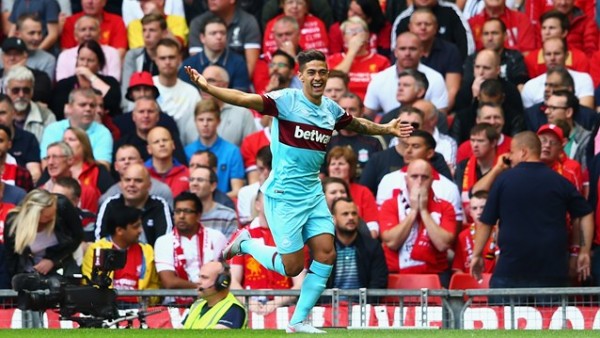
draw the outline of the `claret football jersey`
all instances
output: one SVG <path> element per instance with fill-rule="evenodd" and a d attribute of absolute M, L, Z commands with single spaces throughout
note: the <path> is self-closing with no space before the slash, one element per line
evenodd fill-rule
<path fill-rule="evenodd" d="M 321 105 L 317 106 L 306 98 L 301 90 L 293 89 L 284 89 L 262 95 L 264 106 L 263 114 L 273 116 L 271 139 L 271 150 L 273 155 L 272 168 L 270 175 L 261 188 L 266 195 L 275 198 L 280 198 L 301 200 L 322 193 L 322 189 L 318 174 L 326 153 L 326 147 L 331 138 L 334 129 L 341 129 L 352 121 L 352 116 L 348 114 L 332 100 L 326 97 L 322 98 Z"/>

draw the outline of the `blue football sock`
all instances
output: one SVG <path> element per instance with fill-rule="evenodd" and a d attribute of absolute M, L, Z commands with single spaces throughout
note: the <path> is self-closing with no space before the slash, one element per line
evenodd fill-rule
<path fill-rule="evenodd" d="M 282 275 L 286 276 L 285 268 L 282 261 L 281 255 L 277 251 L 276 247 L 266 245 L 255 240 L 246 240 L 241 243 L 241 251 L 248 254 L 252 255 L 259 263 L 268 269 L 276 272 Z"/>
<path fill-rule="evenodd" d="M 334 266 L 321 263 L 317 261 L 313 261 L 310 266 L 307 274 L 302 284 L 301 289 L 300 296 L 289 324 L 293 325 L 304 321 L 320 297 L 326 286 L 326 283 L 332 271 L 333 267 Z"/>

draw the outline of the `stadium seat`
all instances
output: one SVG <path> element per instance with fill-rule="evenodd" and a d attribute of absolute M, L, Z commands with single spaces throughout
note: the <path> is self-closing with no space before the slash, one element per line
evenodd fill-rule
<path fill-rule="evenodd" d="M 450 281 L 449 289 L 452 290 L 482 289 L 488 289 L 491 277 L 491 273 L 486 273 L 482 274 L 482 282 L 480 283 L 473 278 L 470 274 L 464 273 L 455 273 L 452 277 Z M 483 303 L 487 302 L 487 297 L 483 296 L 478 296 L 473 298 L 473 302 L 479 303 Z M 468 298 L 465 294 L 465 302 Z"/>
<path fill-rule="evenodd" d="M 440 282 L 438 275 L 434 274 L 390 274 L 388 277 L 388 289 L 419 290 L 423 288 L 432 289 L 441 289 L 443 288 Z M 420 304 L 420 297 L 412 296 L 408 297 L 403 297 L 404 304 L 411 305 Z M 398 304 L 400 299 L 396 296 L 388 296 L 383 298 L 382 302 L 390 304 Z M 428 297 L 429 305 L 441 305 L 441 297 Z"/>

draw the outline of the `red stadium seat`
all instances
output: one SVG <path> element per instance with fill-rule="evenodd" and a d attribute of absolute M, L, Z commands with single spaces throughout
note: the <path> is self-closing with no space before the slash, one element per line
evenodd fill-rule
<path fill-rule="evenodd" d="M 432 289 L 441 289 L 443 288 L 440 282 L 438 275 L 434 274 L 390 274 L 388 277 L 388 289 L 419 290 L 423 288 Z M 403 297 L 403 302 L 411 305 L 420 304 L 420 297 L 414 296 Z M 390 304 L 395 304 L 399 303 L 399 297 L 395 296 L 388 296 L 383 298 L 382 302 Z M 428 297 L 429 303 L 431 305 L 441 305 L 441 297 Z"/>
<path fill-rule="evenodd" d="M 488 289 L 491 277 L 491 273 L 486 273 L 482 274 L 482 282 L 480 283 L 473 277 L 469 274 L 465 273 L 455 273 L 452 277 L 450 281 L 449 289 L 452 290 L 480 289 Z M 483 296 L 478 296 L 473 298 L 473 302 L 482 303 L 487 302 L 487 297 Z M 465 295 L 465 300 L 469 299 Z"/>

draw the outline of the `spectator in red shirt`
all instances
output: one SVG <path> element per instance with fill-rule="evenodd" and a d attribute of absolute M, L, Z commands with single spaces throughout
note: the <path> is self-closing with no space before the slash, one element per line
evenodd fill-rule
<path fill-rule="evenodd" d="M 263 44 L 262 48 L 263 52 L 274 52 L 277 48 L 273 32 L 273 27 L 280 17 L 287 16 L 294 17 L 297 21 L 300 28 L 299 46 L 303 49 L 316 49 L 328 56 L 328 39 L 327 30 L 323 21 L 308 13 L 309 4 L 309 0 L 280 0 L 279 3 L 283 10 L 283 13 L 272 19 L 267 24 L 264 31 Z"/>
<path fill-rule="evenodd" d="M 476 124 L 483 123 L 487 123 L 493 126 L 499 134 L 496 146 L 498 155 L 504 154 L 509 152 L 510 148 L 511 137 L 505 134 L 502 134 L 502 130 L 505 124 L 504 111 L 501 105 L 490 102 L 482 102 L 477 110 Z M 468 158 L 473 154 L 472 145 L 469 139 L 459 146 L 457 154 L 457 163 L 458 163 Z"/>
<path fill-rule="evenodd" d="M 470 207 L 469 213 L 474 222 L 463 228 L 458 237 L 454 249 L 455 254 L 452 266 L 453 272 L 466 273 L 470 273 L 470 262 L 473 252 L 475 235 L 478 230 L 476 224 L 479 220 L 479 218 L 483 212 L 488 196 L 488 191 L 477 191 L 472 196 L 469 203 Z M 493 227 L 492 234 L 484 248 L 483 259 L 484 257 L 484 273 L 493 273 L 496 261 L 497 254 L 500 252 L 497 243 L 497 226 Z"/>
<path fill-rule="evenodd" d="M 570 26 L 569 21 L 566 15 L 556 10 L 552 10 L 543 14 L 541 18 L 541 38 L 542 42 L 552 38 L 556 38 L 565 39 L 568 35 Z M 565 63 L 565 67 L 581 72 L 589 72 L 589 65 L 588 60 L 589 56 L 579 49 L 574 47 L 567 43 L 568 48 Z M 547 71 L 547 67 L 542 48 L 538 48 L 528 54 L 525 58 L 525 62 L 530 78 L 533 78 L 543 74 Z"/>
<path fill-rule="evenodd" d="M 576 48 L 582 50 L 587 54 L 590 54 L 598 50 L 598 43 L 599 33 L 593 13 L 583 11 L 578 7 L 575 6 L 575 0 L 554 0 L 554 8 L 568 16 L 570 24 L 570 29 L 567 38 L 567 44 L 572 48 Z"/>
<path fill-rule="evenodd" d="M 525 53 L 539 47 L 540 43 L 536 34 L 535 29 L 528 18 L 524 14 L 506 7 L 505 0 L 484 0 L 485 4 L 484 10 L 479 14 L 469 19 L 469 24 L 473 33 L 477 51 L 483 47 L 481 40 L 482 28 L 487 19 L 491 17 L 498 17 L 504 22 L 507 27 L 507 38 L 505 41 L 505 48 L 516 49 L 523 53 Z"/>
<path fill-rule="evenodd" d="M 107 0 L 82 0 L 81 4 L 83 11 L 75 14 L 67 18 L 63 27 L 61 38 L 61 49 L 76 47 L 77 43 L 74 36 L 75 23 L 82 15 L 89 15 L 97 18 L 100 22 L 100 26 L 101 34 L 99 44 L 112 46 L 118 50 L 122 59 L 128 49 L 127 34 L 125 25 L 122 18 L 118 15 L 107 12 L 104 10 Z"/>
<path fill-rule="evenodd" d="M 230 262 L 232 278 L 232 289 L 295 289 L 299 290 L 307 271 L 305 270 L 295 277 L 285 277 L 264 267 L 249 254 L 234 256 Z M 255 203 L 255 210 L 257 215 L 250 225 L 246 226 L 250 234 L 252 239 L 262 241 L 265 245 L 276 246 L 263 211 L 263 196 L 262 192 L 258 192 Z M 297 299 L 297 297 L 289 296 L 276 296 L 272 297 L 253 297 L 250 301 L 249 306 L 249 310 L 254 313 L 261 315 L 265 315 L 270 313 L 282 306 L 292 305 Z M 305 255 L 308 260 L 309 255 Z"/>
<path fill-rule="evenodd" d="M 587 197 L 589 188 L 589 182 L 584 182 L 584 176 L 582 170 L 581 164 L 573 159 L 569 159 L 564 152 L 563 148 L 567 141 L 563 135 L 570 133 L 570 128 L 568 124 L 565 120 L 554 120 L 555 124 L 547 124 L 543 125 L 538 129 L 537 133 L 541 143 L 541 151 L 540 160 L 546 164 L 555 171 L 560 174 L 573 184 L 584 197 Z"/>
<path fill-rule="evenodd" d="M 389 60 L 383 56 L 369 51 L 369 32 L 367 23 L 359 17 L 355 16 L 348 19 L 342 23 L 341 27 L 343 34 L 344 47 L 345 53 L 341 52 L 329 56 L 327 61 L 329 68 L 339 70 L 348 73 L 350 79 L 349 90 L 357 94 L 363 100 L 369 83 L 373 74 L 380 72 L 390 66 Z"/>
<path fill-rule="evenodd" d="M 148 145 L 147 144 L 148 153 L 152 156 L 144 163 L 152 177 L 168 185 L 172 192 L 173 196 L 177 196 L 181 193 L 189 189 L 189 170 L 185 165 L 178 162 L 174 157 L 175 145 L 172 137 L 169 131 L 165 127 L 156 126 L 150 130 L 147 137 Z"/>
<path fill-rule="evenodd" d="M 391 24 L 384 16 L 379 0 L 351 0 L 348 6 L 347 14 L 347 18 L 357 16 L 364 20 L 368 25 L 369 36 L 368 45 L 369 50 L 373 53 L 378 53 L 386 57 L 390 57 L 391 39 Z M 329 49 L 330 53 L 341 53 L 344 49 L 343 33 L 339 21 L 329 27 Z"/>
<path fill-rule="evenodd" d="M 63 134 L 63 140 L 70 146 L 73 151 L 73 162 L 70 167 L 71 177 L 77 179 L 80 185 L 89 187 L 98 191 L 99 196 L 108 190 L 114 182 L 108 169 L 105 165 L 100 164 L 95 161 L 93 156 L 92 149 L 87 133 L 82 129 L 75 127 L 68 127 Z M 97 210 L 93 210 L 95 213 Z"/>
<path fill-rule="evenodd" d="M 385 201 L 381 208 L 379 216 L 381 227 L 381 236 L 389 272 L 394 273 L 439 274 L 448 270 L 447 251 L 453 245 L 456 235 L 456 223 L 454 207 L 448 202 L 437 198 L 432 191 L 432 168 L 427 161 L 419 159 L 410 163 L 407 170 L 407 191 L 401 191 L 398 196 Z"/>
<path fill-rule="evenodd" d="M 377 205 L 374 197 L 372 193 L 368 188 L 353 181 L 356 176 L 356 172 L 358 165 L 358 159 L 352 148 L 344 146 L 335 146 L 328 152 L 326 161 L 328 176 L 340 178 L 346 181 L 349 187 L 350 196 L 356 204 L 358 208 L 359 215 L 367 224 L 370 230 L 375 230 L 379 229 L 377 210 Z"/>

